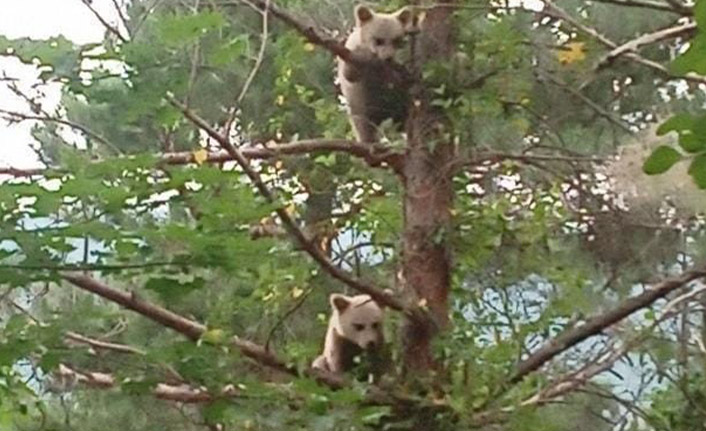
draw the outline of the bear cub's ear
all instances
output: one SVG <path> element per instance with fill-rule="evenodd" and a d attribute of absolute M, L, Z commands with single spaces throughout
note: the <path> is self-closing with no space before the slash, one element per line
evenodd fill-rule
<path fill-rule="evenodd" d="M 399 22 L 406 28 L 412 24 L 413 17 L 413 13 L 411 9 L 407 7 L 405 7 L 401 9 L 396 13 L 396 16 Z"/>
<path fill-rule="evenodd" d="M 331 306 L 335 309 L 340 313 L 344 312 L 351 304 L 350 300 L 347 296 L 340 294 L 335 293 L 330 296 L 330 300 Z"/>
<path fill-rule="evenodd" d="M 355 15 L 358 26 L 364 24 L 373 19 L 375 13 L 371 9 L 366 6 L 360 4 L 355 7 Z"/>

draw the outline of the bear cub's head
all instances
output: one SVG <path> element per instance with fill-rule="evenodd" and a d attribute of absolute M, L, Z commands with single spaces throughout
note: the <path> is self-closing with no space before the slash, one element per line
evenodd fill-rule
<path fill-rule="evenodd" d="M 368 295 L 347 296 L 340 294 L 331 294 L 330 299 L 333 310 L 332 322 L 338 335 L 365 350 L 373 350 L 380 347 L 384 342 L 382 325 L 384 314 L 383 308 Z"/>
<path fill-rule="evenodd" d="M 365 47 L 375 55 L 379 60 L 387 60 L 391 59 L 404 42 L 404 38 L 411 29 L 414 19 L 411 9 L 407 8 L 403 8 L 393 13 L 377 13 L 362 4 L 355 7 L 356 29 L 360 35 L 361 45 Z"/>

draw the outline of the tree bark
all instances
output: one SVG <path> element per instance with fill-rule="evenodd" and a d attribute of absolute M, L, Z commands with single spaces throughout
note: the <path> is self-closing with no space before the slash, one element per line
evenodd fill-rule
<path fill-rule="evenodd" d="M 408 144 L 402 172 L 404 184 L 404 217 L 402 281 L 406 294 L 428 307 L 432 320 L 427 323 L 406 319 L 403 329 L 404 358 L 406 369 L 414 373 L 425 373 L 435 367 L 430 345 L 434 335 L 448 325 L 448 297 L 451 266 L 448 234 L 450 227 L 453 192 L 450 167 L 454 154 L 452 143 L 444 140 L 439 132 L 443 129 L 443 118 L 431 108 L 424 88 L 418 83 L 412 90 L 412 105 L 406 127 Z M 445 56 L 451 51 L 451 7 L 438 7 L 428 11 L 422 30 L 414 47 L 415 64 Z"/>

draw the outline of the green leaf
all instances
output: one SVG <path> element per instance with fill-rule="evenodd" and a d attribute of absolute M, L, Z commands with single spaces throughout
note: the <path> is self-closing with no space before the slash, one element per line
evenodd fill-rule
<path fill-rule="evenodd" d="M 670 66 L 670 71 L 675 74 L 679 75 L 683 75 L 690 72 L 695 72 L 699 74 L 706 74 L 706 35 L 701 34 L 690 41 L 691 44 L 688 50 L 682 55 L 677 57 Z"/>
<path fill-rule="evenodd" d="M 690 130 L 687 130 L 680 134 L 679 142 L 679 146 L 685 151 L 689 153 L 698 153 L 706 148 L 706 137 L 702 136 L 696 134 Z"/>
<path fill-rule="evenodd" d="M 161 41 L 170 46 L 181 46 L 186 45 L 199 38 L 211 30 L 217 29 L 221 27 L 225 24 L 225 19 L 222 14 L 215 12 L 203 12 L 195 14 L 182 16 L 177 15 L 162 17 L 158 25 L 158 29 Z"/>
<path fill-rule="evenodd" d="M 700 32 L 706 30 L 706 2 L 702 0 L 697 0 L 695 6 L 694 4 L 693 11 L 694 17 L 698 25 Z"/>
<path fill-rule="evenodd" d="M 706 154 L 700 154 L 693 159 L 690 164 L 688 172 L 696 184 L 700 189 L 706 189 Z"/>
<path fill-rule="evenodd" d="M 248 35 L 242 35 L 227 41 L 216 48 L 208 57 L 209 63 L 215 66 L 224 66 L 236 60 L 247 56 L 249 49 L 249 44 Z"/>
<path fill-rule="evenodd" d="M 673 148 L 664 145 L 655 149 L 645 162 L 643 166 L 643 171 L 648 175 L 654 175 L 663 173 L 670 169 L 674 164 L 681 160 L 681 154 Z"/>
<path fill-rule="evenodd" d="M 690 130 L 694 127 L 695 117 L 688 113 L 681 113 L 671 117 L 666 121 L 657 129 L 656 133 L 658 136 L 662 136 L 671 131 L 681 132 L 685 130 Z"/>
<path fill-rule="evenodd" d="M 205 280 L 201 278 L 197 277 L 192 281 L 184 281 L 172 278 L 162 277 L 158 278 L 150 278 L 145 284 L 144 288 L 155 292 L 165 301 L 170 301 L 193 291 L 203 288 L 205 284 Z"/>

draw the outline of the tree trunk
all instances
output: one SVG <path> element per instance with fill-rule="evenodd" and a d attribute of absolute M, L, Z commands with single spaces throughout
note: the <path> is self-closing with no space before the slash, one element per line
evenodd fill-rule
<path fill-rule="evenodd" d="M 408 294 L 428 307 L 433 321 L 427 324 L 406 320 L 403 330 L 404 356 L 406 370 L 416 373 L 423 373 L 435 367 L 431 351 L 431 341 L 438 330 L 448 325 L 448 297 L 451 267 L 448 240 L 453 199 L 452 181 L 449 167 L 454 155 L 452 144 L 443 140 L 439 132 L 443 129 L 443 120 L 430 106 L 424 89 L 418 83 L 412 90 L 412 108 L 406 126 L 408 146 L 402 173 L 404 180 L 404 221 L 402 275 L 402 283 Z M 451 49 L 451 7 L 438 7 L 428 12 L 422 30 L 414 47 L 416 65 L 446 55 Z"/>

